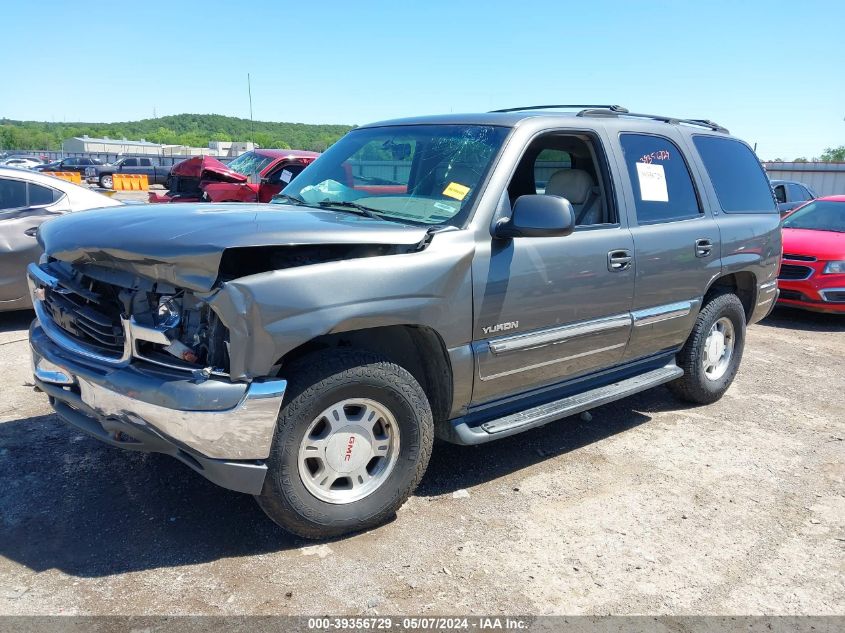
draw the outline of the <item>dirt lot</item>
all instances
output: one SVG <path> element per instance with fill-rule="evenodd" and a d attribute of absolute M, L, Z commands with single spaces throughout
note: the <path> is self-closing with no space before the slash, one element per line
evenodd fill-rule
<path fill-rule="evenodd" d="M 594 410 L 590 423 L 576 417 L 498 443 L 472 448 L 438 445 L 423 484 L 391 524 L 368 533 L 316 546 L 288 536 L 270 523 L 249 497 L 217 488 L 168 457 L 128 453 L 102 445 L 65 427 L 51 413 L 45 397 L 30 387 L 26 330 L 30 314 L 0 314 L 0 483 L 0 613 L 5 614 L 479 613 L 700 614 L 843 614 L 845 606 L 845 319 L 783 311 L 751 329 L 740 376 L 721 402 L 708 407 L 684 408 L 663 388 Z"/>

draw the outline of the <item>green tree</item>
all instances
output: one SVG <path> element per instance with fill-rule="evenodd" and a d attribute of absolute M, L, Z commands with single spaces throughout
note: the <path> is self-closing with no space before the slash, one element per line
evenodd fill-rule
<path fill-rule="evenodd" d="M 824 162 L 845 162 L 845 145 L 834 148 L 826 148 L 819 159 Z"/>

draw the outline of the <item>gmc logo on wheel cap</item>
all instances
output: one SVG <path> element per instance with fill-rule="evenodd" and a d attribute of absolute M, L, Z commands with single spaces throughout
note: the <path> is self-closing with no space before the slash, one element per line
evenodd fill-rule
<path fill-rule="evenodd" d="M 344 457 L 344 461 L 351 461 L 352 451 L 355 441 L 355 436 L 351 435 L 348 440 Z"/>

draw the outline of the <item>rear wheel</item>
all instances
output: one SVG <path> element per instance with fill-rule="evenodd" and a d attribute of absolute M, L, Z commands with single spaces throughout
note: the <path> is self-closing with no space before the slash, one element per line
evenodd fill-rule
<path fill-rule="evenodd" d="M 271 454 L 267 460 L 268 472 L 262 493 L 255 498 L 271 519 L 286 530 L 307 538 L 326 538 L 377 526 L 390 518 L 409 496 L 423 475 L 429 459 L 433 440 L 433 424 L 430 406 L 420 385 L 405 369 L 377 355 L 366 352 L 334 350 L 307 356 L 287 371 L 289 383 L 285 404 L 280 413 Z"/>
<path fill-rule="evenodd" d="M 668 384 L 669 388 L 682 399 L 701 404 L 708 404 L 719 400 L 730 386 L 738 370 L 744 349 L 746 321 L 744 307 L 735 294 L 722 294 L 714 297 L 702 308 L 690 335 L 677 357 L 678 364 L 685 372 L 684 376 Z"/>

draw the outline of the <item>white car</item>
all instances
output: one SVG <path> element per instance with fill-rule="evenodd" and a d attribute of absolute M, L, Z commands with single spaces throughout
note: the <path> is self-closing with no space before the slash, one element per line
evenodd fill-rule
<path fill-rule="evenodd" d="M 11 167 L 16 167 L 20 168 L 31 169 L 36 166 L 43 164 L 42 161 L 35 158 L 22 156 L 12 156 L 0 161 L 0 165 Z"/>
<path fill-rule="evenodd" d="M 41 254 L 41 249 L 36 240 L 37 229 L 45 221 L 64 213 L 103 207 L 122 206 L 121 202 L 58 178 L 30 170 L 0 166 L 0 311 L 14 310 L 28 308 L 31 304 L 25 276 L 26 267 L 31 262 L 37 262 Z"/>

